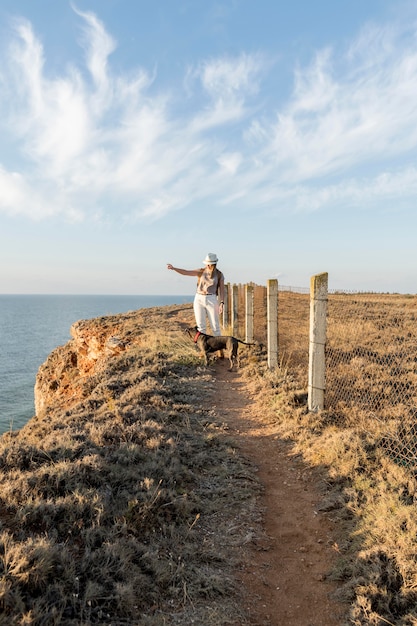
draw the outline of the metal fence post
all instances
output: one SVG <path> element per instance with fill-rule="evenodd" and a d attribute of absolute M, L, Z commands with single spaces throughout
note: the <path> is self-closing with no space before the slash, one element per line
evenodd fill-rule
<path fill-rule="evenodd" d="M 275 369 L 278 365 L 278 281 L 275 279 L 271 279 L 267 281 L 267 330 L 268 352 L 268 369 Z"/>
<path fill-rule="evenodd" d="M 324 409 L 325 375 L 325 351 L 327 320 L 328 280 L 328 273 L 323 273 L 311 277 L 310 284 L 310 333 L 309 356 L 308 389 L 308 407 L 309 411 L 316 411 Z"/>

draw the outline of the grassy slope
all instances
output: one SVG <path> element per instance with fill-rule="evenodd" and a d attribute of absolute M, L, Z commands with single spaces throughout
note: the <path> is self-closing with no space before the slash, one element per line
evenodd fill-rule
<path fill-rule="evenodd" d="M 0 443 L 1 492 L 0 503 L 1 624 L 202 624 L 209 626 L 246 623 L 239 590 L 235 586 L 233 574 L 248 527 L 260 528 L 256 502 L 258 491 L 251 467 L 239 457 L 210 409 L 216 389 L 211 373 L 201 368 L 192 346 L 183 340 L 178 324 L 181 308 L 168 307 L 96 321 L 106 335 L 116 332 L 128 342 L 126 352 L 104 360 L 88 375 L 66 374 L 65 384 L 77 391 L 65 403 L 63 394 L 52 409 L 16 433 L 4 435 Z M 346 624 L 407 626 L 417 625 L 417 517 L 415 505 L 416 486 L 413 474 L 384 455 L 377 443 L 378 433 L 368 430 L 360 423 L 338 428 L 327 413 L 307 414 L 305 406 L 305 388 L 301 388 L 299 376 L 288 368 L 267 372 L 264 359 L 256 357 L 242 364 L 248 383 L 258 400 L 260 418 L 277 420 L 283 437 L 290 438 L 309 464 L 323 468 L 327 489 L 322 507 L 340 528 L 337 548 L 340 557 L 332 576 L 340 582 L 339 596 L 351 605 Z M 43 376 L 52 378 L 65 358 L 71 362 L 71 345 L 52 354 Z"/>
<path fill-rule="evenodd" d="M 356 626 L 382 626 L 388 624 L 396 626 L 417 626 L 417 482 L 412 468 L 403 466 L 388 456 L 380 445 L 381 432 L 358 420 L 345 427 L 339 427 L 328 412 L 307 413 L 304 390 L 299 388 L 299 377 L 297 373 L 286 370 L 267 371 L 264 364 L 246 365 L 245 374 L 253 392 L 257 393 L 260 406 L 259 414 L 275 420 L 280 426 L 281 436 L 295 442 L 294 451 L 302 454 L 305 462 L 321 470 L 323 478 L 323 501 L 320 506 L 336 526 L 339 541 L 334 546 L 339 556 L 331 577 L 340 584 L 336 597 L 350 606 L 345 623 Z"/>
<path fill-rule="evenodd" d="M 77 369 L 67 370 L 65 381 L 72 380 L 70 394 L 18 432 L 4 435 L 0 443 L 0 519 L 1 623 L 12 624 L 220 624 L 246 623 L 232 575 L 245 533 L 245 524 L 253 524 L 257 487 L 247 463 L 237 457 L 220 424 L 215 422 L 210 408 L 215 389 L 211 374 L 199 367 L 194 349 L 171 327 L 170 316 L 175 310 L 170 308 L 110 318 L 110 327 L 129 342 L 125 353 L 104 360 L 87 376 L 77 376 Z M 43 375 L 54 375 L 70 360 L 72 342 L 52 353 Z M 97 321 L 97 329 L 109 323 L 105 318 Z"/>

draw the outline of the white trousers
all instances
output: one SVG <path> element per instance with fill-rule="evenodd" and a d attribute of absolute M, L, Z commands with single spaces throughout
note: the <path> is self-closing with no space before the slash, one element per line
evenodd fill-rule
<path fill-rule="evenodd" d="M 206 334 L 206 317 L 208 317 L 212 331 L 215 336 L 220 336 L 221 332 L 219 316 L 219 304 L 216 295 L 203 295 L 196 293 L 193 306 L 196 323 L 199 331 Z"/>

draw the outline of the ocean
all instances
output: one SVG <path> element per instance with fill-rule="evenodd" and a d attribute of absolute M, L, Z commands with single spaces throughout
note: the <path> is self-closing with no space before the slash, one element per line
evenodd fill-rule
<path fill-rule="evenodd" d="M 0 434 L 6 431 L 20 429 L 34 414 L 34 388 L 36 376 L 39 367 L 55 347 L 63 345 L 70 340 L 70 328 L 73 323 L 81 319 L 87 319 L 145 308 L 192 302 L 194 296 L 152 296 L 140 295 L 136 296 L 44 295 L 0 295 Z"/>

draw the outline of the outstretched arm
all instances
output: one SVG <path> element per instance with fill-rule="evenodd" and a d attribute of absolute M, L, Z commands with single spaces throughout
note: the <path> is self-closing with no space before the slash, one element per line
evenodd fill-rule
<path fill-rule="evenodd" d="M 175 267 L 171 264 L 167 264 L 167 268 L 168 270 L 172 270 L 182 275 L 191 276 L 199 276 L 199 275 L 201 271 L 200 269 L 192 270 L 187 270 Z"/>

